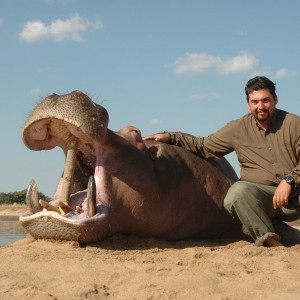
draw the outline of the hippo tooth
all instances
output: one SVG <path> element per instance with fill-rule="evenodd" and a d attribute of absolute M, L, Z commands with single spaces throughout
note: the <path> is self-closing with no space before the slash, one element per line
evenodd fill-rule
<path fill-rule="evenodd" d="M 72 188 L 74 170 L 75 166 L 75 162 L 77 147 L 77 140 L 73 140 L 68 143 L 67 150 L 66 160 L 63 178 L 63 184 L 62 189 L 61 196 L 60 200 L 64 203 L 68 205 L 69 205 L 69 200 L 71 192 L 71 186 Z"/>
<path fill-rule="evenodd" d="M 39 203 L 38 196 L 39 191 L 36 182 L 33 180 L 32 180 L 29 185 L 27 189 L 26 196 L 26 203 L 29 210 L 31 214 L 34 214 L 42 210 L 43 209 L 40 205 Z"/>
<path fill-rule="evenodd" d="M 47 202 L 41 199 L 40 198 L 39 203 L 40 205 L 48 211 L 54 211 L 60 213 L 60 211 L 58 207 L 55 207 Z"/>
<path fill-rule="evenodd" d="M 95 215 L 96 213 L 96 187 L 95 180 L 93 176 L 90 176 L 89 183 L 88 181 L 87 196 L 87 200 L 88 216 L 91 217 Z"/>

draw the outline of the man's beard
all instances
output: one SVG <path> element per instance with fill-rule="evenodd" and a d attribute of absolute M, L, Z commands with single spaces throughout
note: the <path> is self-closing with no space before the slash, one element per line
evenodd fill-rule
<path fill-rule="evenodd" d="M 264 115 L 263 116 L 259 116 L 261 115 L 257 112 L 255 112 L 255 117 L 258 121 L 263 122 L 267 121 L 271 119 L 271 116 L 269 110 L 265 110 L 260 112 L 264 112 Z"/>

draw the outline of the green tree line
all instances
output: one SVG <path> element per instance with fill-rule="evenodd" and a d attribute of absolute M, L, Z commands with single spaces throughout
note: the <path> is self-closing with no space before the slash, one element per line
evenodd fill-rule
<path fill-rule="evenodd" d="M 26 194 L 26 188 L 25 190 L 7 193 L 0 192 L 0 205 L 3 204 L 11 204 L 15 203 L 20 204 L 25 204 Z M 40 192 L 38 195 L 38 198 L 41 199 L 48 201 L 51 199 Z"/>

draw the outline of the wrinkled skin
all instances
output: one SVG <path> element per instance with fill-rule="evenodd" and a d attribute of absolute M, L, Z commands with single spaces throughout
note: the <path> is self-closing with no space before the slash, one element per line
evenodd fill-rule
<path fill-rule="evenodd" d="M 225 159 L 204 160 L 181 148 L 152 141 L 143 141 L 140 131 L 132 126 L 126 126 L 116 133 L 108 129 L 108 114 L 104 108 L 96 104 L 87 96 L 79 91 L 60 96 L 54 94 L 48 97 L 37 106 L 29 117 L 23 129 L 23 140 L 26 146 L 33 150 L 47 150 L 60 146 L 68 159 L 68 142 L 76 139 L 77 145 L 75 159 L 70 188 L 67 198 L 67 210 L 65 215 L 45 209 L 39 204 L 37 196 L 38 190 L 35 182 L 30 183 L 27 193 L 27 203 L 32 214 L 20 216 L 20 222 L 33 237 L 66 240 L 73 240 L 85 243 L 100 241 L 116 233 L 132 234 L 145 237 L 155 237 L 176 240 L 195 237 L 200 238 L 221 238 L 225 237 L 246 239 L 240 223 L 230 217 L 223 207 L 223 201 L 229 186 L 238 179 L 233 169 Z M 63 174 L 50 204 L 58 208 L 65 182 Z M 71 210 L 76 206 L 80 206 L 80 210 Z M 295 241 L 296 234 L 292 232 Z"/>

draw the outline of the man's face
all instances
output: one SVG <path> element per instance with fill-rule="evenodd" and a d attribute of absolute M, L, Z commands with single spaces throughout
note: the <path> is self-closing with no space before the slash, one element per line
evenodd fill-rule
<path fill-rule="evenodd" d="M 277 101 L 277 97 L 272 96 L 272 95 L 268 89 L 260 89 L 262 90 L 252 91 L 249 95 L 249 100 L 247 101 L 247 105 L 253 115 L 257 120 L 263 127 L 267 128 L 271 121 L 275 113 Z"/>

